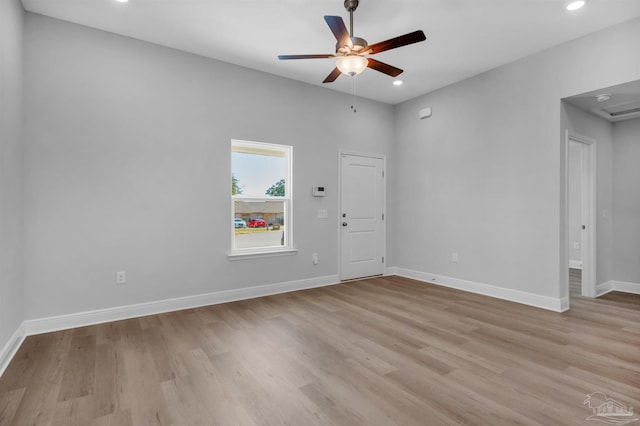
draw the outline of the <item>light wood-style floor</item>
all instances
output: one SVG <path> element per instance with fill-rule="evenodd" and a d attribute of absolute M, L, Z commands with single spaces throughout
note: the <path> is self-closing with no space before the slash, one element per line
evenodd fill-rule
<path fill-rule="evenodd" d="M 600 391 L 623 404 L 640 409 L 640 301 L 637 296 L 613 293 L 596 300 L 572 297 L 572 310 L 561 314 L 395 277 L 361 280 L 340 285 L 33 336 L 28 337 L 0 381 L 0 425 L 8 425 L 284 425 L 441 425 L 462 424 L 493 425 L 585 425 L 592 410 L 583 404 L 587 394 Z"/>

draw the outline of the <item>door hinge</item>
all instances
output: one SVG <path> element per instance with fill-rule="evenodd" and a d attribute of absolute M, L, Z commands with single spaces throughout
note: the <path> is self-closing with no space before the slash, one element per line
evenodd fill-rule
<path fill-rule="evenodd" d="M 385 174 L 384 169 L 382 172 L 382 178 L 384 178 Z"/>
<path fill-rule="evenodd" d="M 382 220 L 386 219 L 385 218 L 384 212 L 382 215 Z"/>
<path fill-rule="evenodd" d="M 382 258 L 382 263 L 384 263 L 384 255 Z"/>

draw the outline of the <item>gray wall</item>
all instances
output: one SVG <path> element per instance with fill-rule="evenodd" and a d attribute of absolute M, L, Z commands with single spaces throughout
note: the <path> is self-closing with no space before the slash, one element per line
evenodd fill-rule
<path fill-rule="evenodd" d="M 612 124 L 604 119 L 576 108 L 563 102 L 562 107 L 562 128 L 582 136 L 586 136 L 596 141 L 596 211 L 598 212 L 596 220 L 596 285 L 604 283 L 613 279 L 613 147 L 613 131 Z"/>
<path fill-rule="evenodd" d="M 395 109 L 395 139 L 397 152 L 393 159 L 391 191 L 394 197 L 390 234 L 395 238 L 391 260 L 394 265 L 416 271 L 443 275 L 558 298 L 566 285 L 564 248 L 566 244 L 563 206 L 565 194 L 561 184 L 564 178 L 560 98 L 640 78 L 640 57 L 637 53 L 637 41 L 640 37 L 640 18 L 558 46 L 399 105 Z M 433 107 L 433 117 L 418 121 L 418 110 L 427 106 Z M 459 263 L 453 263 L 450 256 L 454 249 L 459 252 Z"/>
<path fill-rule="evenodd" d="M 22 245 L 23 233 L 23 167 L 22 130 L 23 42 L 23 8 L 19 0 L 2 0 L 0 4 L 0 187 L 0 352 L 7 343 L 12 344 L 8 340 L 22 322 L 24 314 L 23 267 Z"/>
<path fill-rule="evenodd" d="M 393 136 L 393 107 L 360 99 L 357 114 L 350 112 L 350 96 L 286 79 L 92 29 L 27 13 L 25 47 L 26 230 L 25 252 L 29 262 L 26 274 L 27 319 L 37 318 L 265 284 L 285 282 L 337 274 L 338 149 L 389 154 Z M 230 214 L 230 142 L 232 138 L 292 145 L 294 149 L 294 226 L 297 255 L 238 261 L 228 261 Z M 311 197 L 312 185 L 325 185 L 329 194 L 323 198 Z M 115 286 L 115 272 L 126 269 L 128 285 Z M 319 207 L 329 209 L 329 220 L 316 219 Z M 312 252 L 319 253 L 320 265 L 312 265 Z"/>
<path fill-rule="evenodd" d="M 640 58 L 635 41 L 640 38 L 640 19 L 576 40 L 394 107 L 361 100 L 358 114 L 349 113 L 350 97 L 293 81 L 37 15 L 26 14 L 25 51 L 25 253 L 30 262 L 25 270 L 27 319 L 258 285 L 337 274 L 338 149 L 388 154 L 388 265 L 450 276 L 558 298 L 563 284 L 564 211 L 562 135 L 560 98 L 640 78 Z M 294 256 L 230 262 L 226 256 L 228 248 L 230 144 L 232 138 L 294 145 L 295 240 L 300 252 Z M 330 193 L 323 199 L 311 198 L 311 186 L 324 184 Z M 434 117 L 419 122 L 416 111 L 425 106 L 434 107 Z M 115 286 L 115 271 L 128 270 L 128 285 Z M 328 208 L 332 220 L 315 219 L 318 208 Z M 311 252 L 320 253 L 320 266 L 311 265 Z M 461 255 L 458 264 L 450 262 L 453 249 Z M 20 293 L 8 300 L 22 301 Z"/>
<path fill-rule="evenodd" d="M 613 124 L 613 200 L 614 204 L 613 225 L 613 280 L 640 284 L 640 119 L 631 120 Z"/>

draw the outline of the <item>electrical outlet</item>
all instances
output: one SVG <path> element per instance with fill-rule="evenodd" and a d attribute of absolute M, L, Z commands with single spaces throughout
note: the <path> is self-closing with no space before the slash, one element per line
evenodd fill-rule
<path fill-rule="evenodd" d="M 314 265 L 318 265 L 319 263 L 318 253 L 313 253 L 312 256 L 312 262 Z"/>
<path fill-rule="evenodd" d="M 452 262 L 458 262 L 458 253 L 455 253 L 455 251 L 452 255 Z"/>
<path fill-rule="evenodd" d="M 116 273 L 116 284 L 126 284 L 126 271 L 120 271 Z"/>

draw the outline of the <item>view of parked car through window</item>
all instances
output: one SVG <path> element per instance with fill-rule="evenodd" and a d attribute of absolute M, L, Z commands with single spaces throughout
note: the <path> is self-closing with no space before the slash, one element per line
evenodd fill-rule
<path fill-rule="evenodd" d="M 260 219 L 254 219 L 250 221 L 248 225 L 251 228 L 263 228 L 267 226 L 266 222 L 264 220 Z"/>

